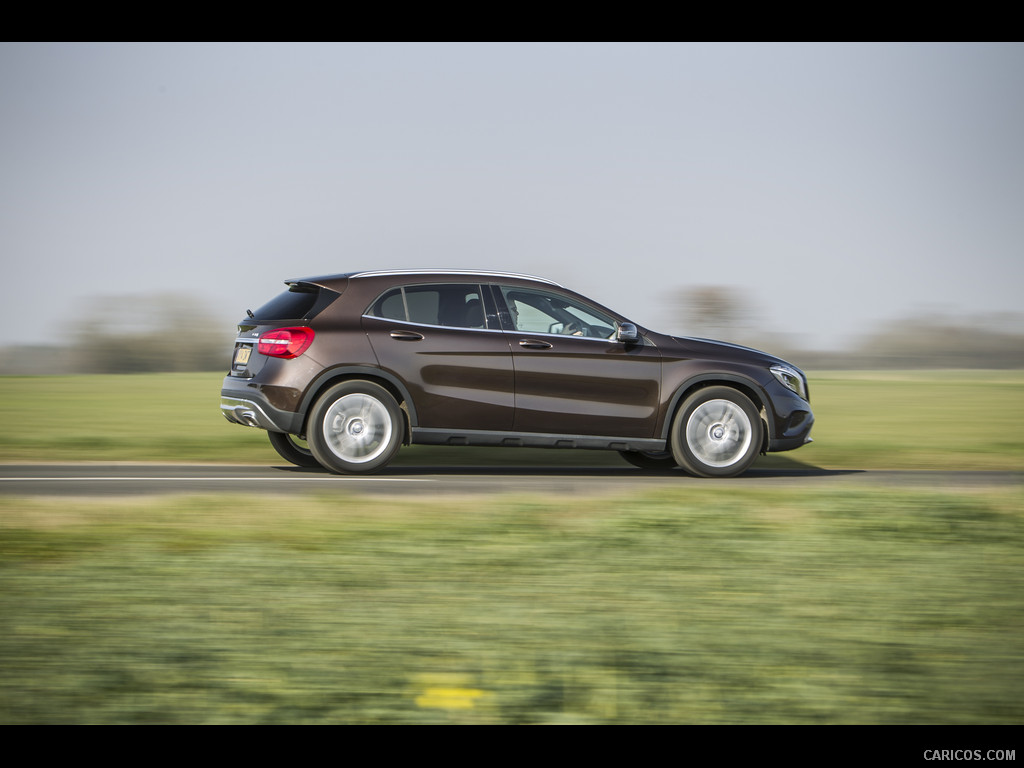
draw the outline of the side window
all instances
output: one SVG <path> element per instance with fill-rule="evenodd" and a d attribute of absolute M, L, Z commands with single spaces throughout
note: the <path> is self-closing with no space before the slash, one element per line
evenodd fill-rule
<path fill-rule="evenodd" d="M 406 304 L 408 311 L 408 320 L 415 323 L 433 325 L 443 325 L 439 320 L 440 292 L 436 286 L 428 286 L 404 288 Z"/>
<path fill-rule="evenodd" d="M 430 284 L 395 288 L 381 295 L 368 309 L 366 314 L 377 317 L 426 325 L 469 328 L 487 328 L 480 286 L 471 284 Z"/>
<path fill-rule="evenodd" d="M 388 292 L 378 299 L 367 313 L 377 317 L 389 319 L 406 321 L 407 317 L 402 291 L 399 287 Z"/>
<path fill-rule="evenodd" d="M 501 291 L 516 330 L 531 333 L 569 335 L 588 338 L 611 339 L 615 337 L 617 323 L 614 319 L 582 303 L 558 294 L 524 288 L 501 286 Z"/>

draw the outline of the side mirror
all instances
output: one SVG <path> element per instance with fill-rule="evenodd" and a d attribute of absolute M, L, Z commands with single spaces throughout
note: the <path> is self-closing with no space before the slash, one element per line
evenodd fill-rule
<path fill-rule="evenodd" d="M 616 341 L 624 343 L 634 343 L 639 341 L 639 335 L 637 327 L 631 323 L 621 323 L 618 327 L 616 333 Z"/>

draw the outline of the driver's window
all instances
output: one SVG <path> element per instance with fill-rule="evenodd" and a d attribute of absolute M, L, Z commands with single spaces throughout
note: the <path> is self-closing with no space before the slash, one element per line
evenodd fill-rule
<path fill-rule="evenodd" d="M 501 290 L 510 313 L 515 329 L 521 332 L 566 335 L 581 337 L 609 339 L 615 336 L 616 323 L 612 318 L 595 313 L 593 309 L 560 295 L 534 290 L 502 286 Z"/>
<path fill-rule="evenodd" d="M 506 302 L 510 310 L 512 318 L 517 330 L 526 332 L 547 333 L 552 323 L 556 322 L 555 317 L 545 310 L 546 304 L 541 297 L 525 294 L 521 292 L 514 292 L 506 296 Z"/>

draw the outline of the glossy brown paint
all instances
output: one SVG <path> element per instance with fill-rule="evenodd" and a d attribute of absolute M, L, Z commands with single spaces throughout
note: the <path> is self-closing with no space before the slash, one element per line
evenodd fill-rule
<path fill-rule="evenodd" d="M 404 381 L 417 408 L 418 426 L 432 428 L 449 427 L 455 429 L 512 430 L 515 407 L 512 358 L 506 336 L 499 331 L 438 327 L 363 316 L 362 324 L 381 368 Z"/>
<path fill-rule="evenodd" d="M 523 432 L 560 432 L 568 434 L 621 436 L 644 438 L 653 437 L 658 418 L 661 358 L 656 346 L 640 344 L 626 345 L 612 341 L 568 336 L 532 335 L 509 333 L 515 369 L 515 430 Z M 537 346 L 523 346 L 522 341 L 542 342 Z"/>

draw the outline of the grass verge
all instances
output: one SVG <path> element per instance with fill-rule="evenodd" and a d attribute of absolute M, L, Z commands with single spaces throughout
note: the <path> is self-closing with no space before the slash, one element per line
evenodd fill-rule
<path fill-rule="evenodd" d="M 0 723 L 1019 723 L 1024 717 L 1024 523 L 1020 488 L 976 493 L 899 492 L 845 488 L 799 491 L 686 489 L 653 491 L 639 497 L 559 500 L 510 496 L 428 500 L 386 500 L 344 496 L 82 500 L 0 500 Z"/>

